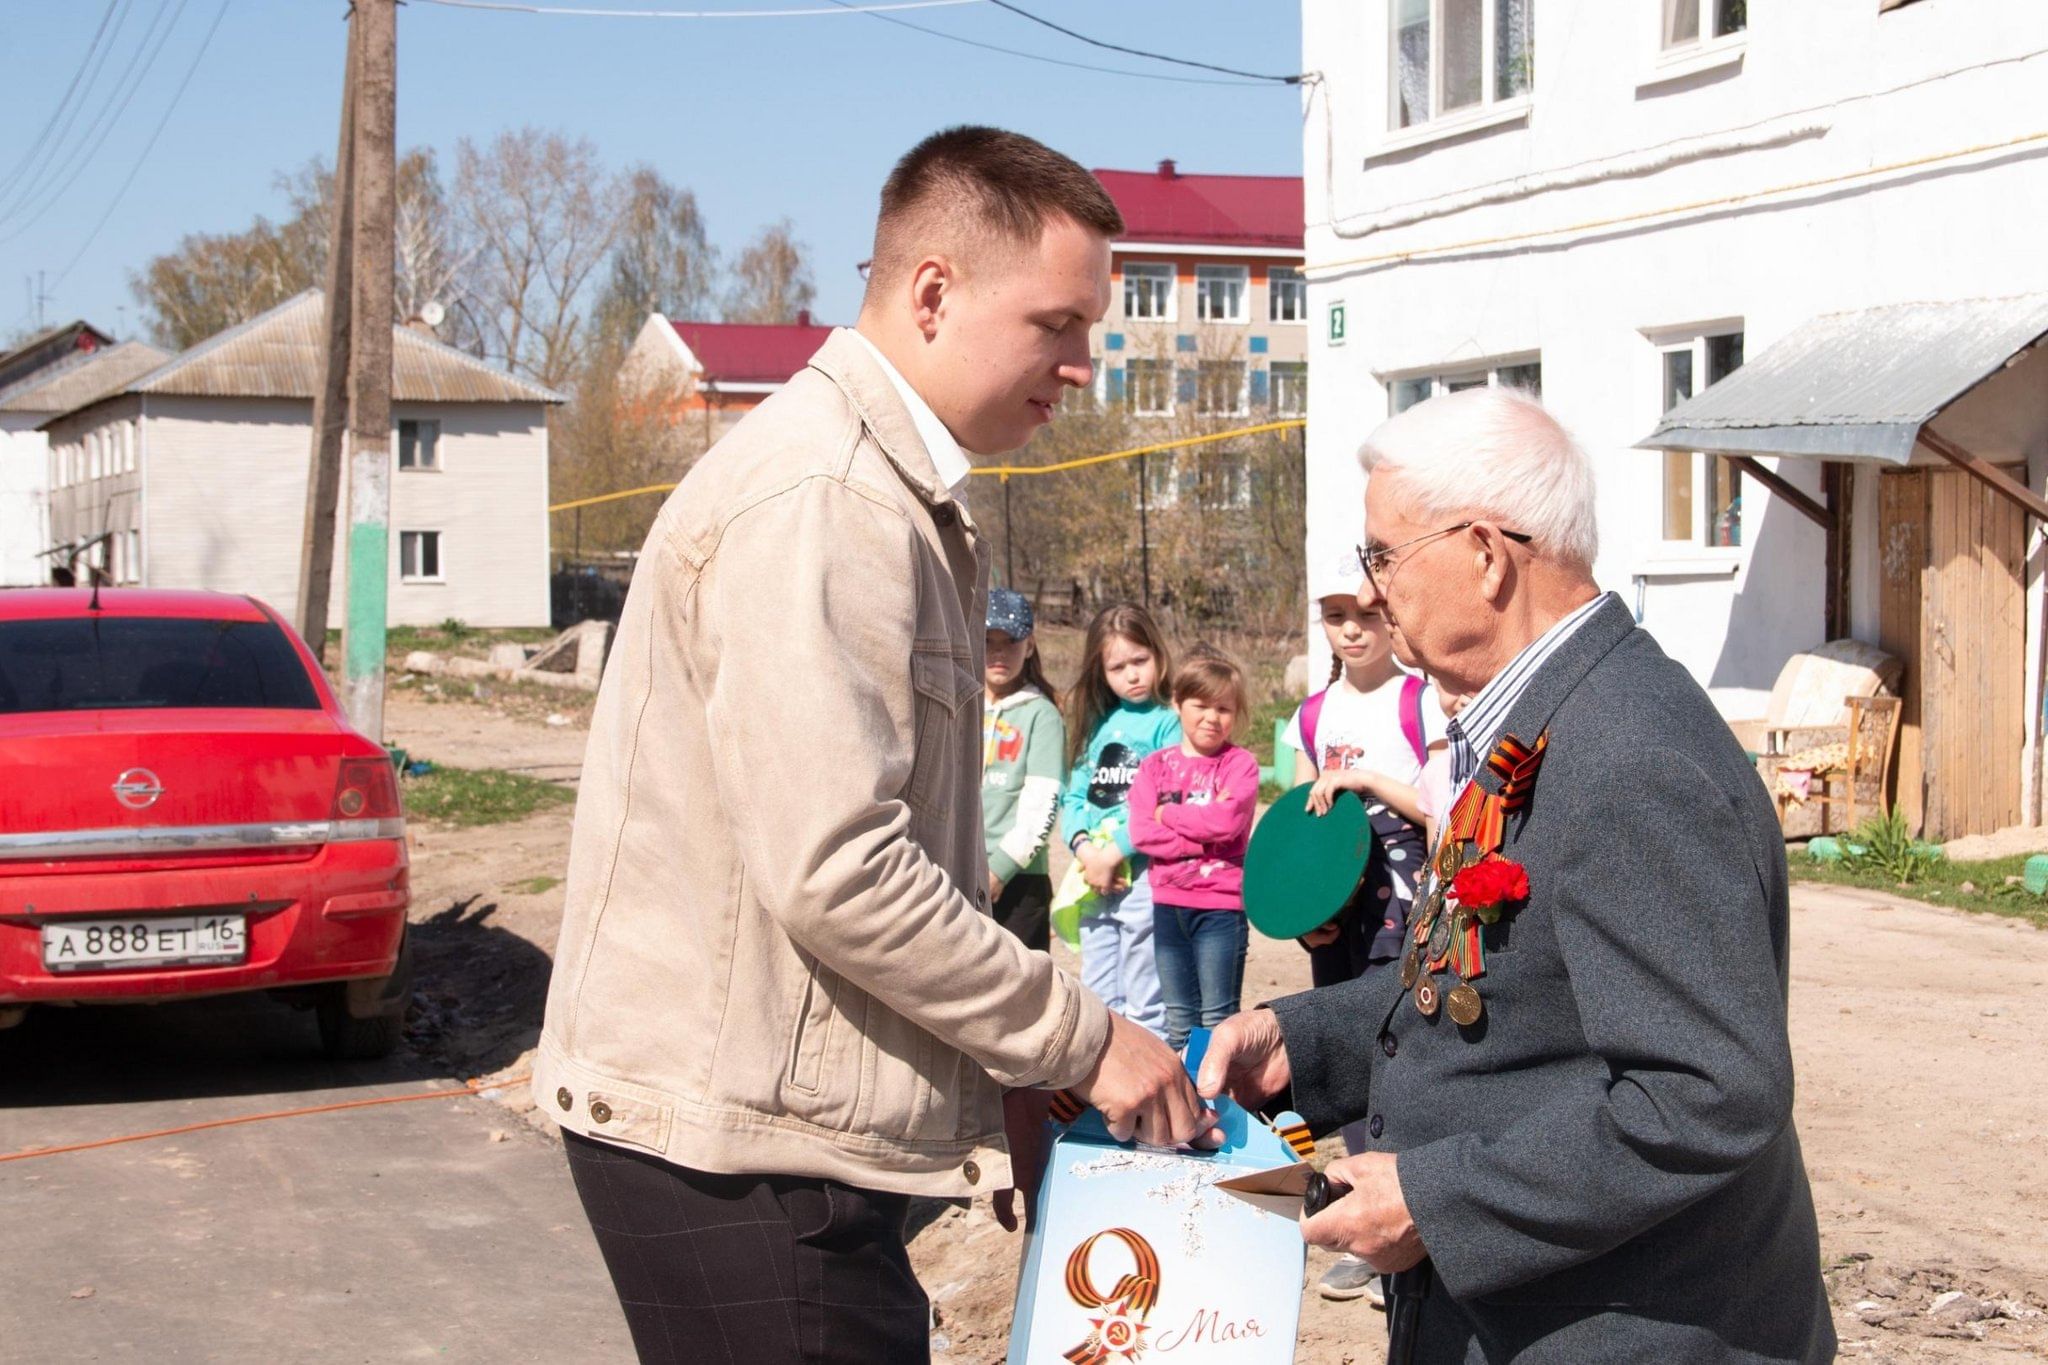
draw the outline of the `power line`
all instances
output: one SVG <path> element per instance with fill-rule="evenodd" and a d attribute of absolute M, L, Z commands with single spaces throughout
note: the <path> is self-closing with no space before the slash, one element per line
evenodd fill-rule
<path fill-rule="evenodd" d="M 79 70 L 23 166 L 9 177 L 7 195 L 18 200 L 30 197 L 50 164 L 59 145 L 67 139 L 81 109 L 89 102 L 92 90 L 125 22 L 132 0 L 110 0 L 109 10 L 91 44 Z M 106 23 L 112 19 L 111 33 Z"/>
<path fill-rule="evenodd" d="M 513 3 L 508 0 L 422 0 L 427 3 L 456 8 L 555 16 L 676 19 L 775 18 L 834 16 L 842 12 L 866 13 L 943 8 L 985 3 L 990 0 L 888 0 L 884 3 L 776 10 L 669 10 L 605 9 Z"/>
<path fill-rule="evenodd" d="M 57 275 L 56 282 L 59 286 L 81 260 L 108 222 L 145 164 L 197 71 L 228 10 L 231 0 L 222 0 L 214 20 L 201 41 L 192 61 L 146 143 L 104 212 L 81 243 L 76 253 Z"/>
<path fill-rule="evenodd" d="M 40 153 L 45 142 L 68 106 L 105 33 L 119 0 L 108 0 L 108 4 L 88 49 L 64 94 L 41 130 L 35 135 L 20 161 L 0 183 L 0 193 L 7 191 Z"/>
<path fill-rule="evenodd" d="M 1255 80 L 1298 85 L 1303 79 L 1302 74 L 1280 75 L 1254 72 L 1170 56 L 1093 38 L 1031 13 L 1006 0 L 988 0 L 994 6 L 1033 23 L 1092 46 L 1133 56 Z"/>
<path fill-rule="evenodd" d="M 1175 83 L 1243 88 L 1261 85 L 1260 81 L 1173 76 L 1076 62 L 972 39 L 884 14 L 867 11 L 877 20 L 933 37 L 988 51 L 1067 68 L 1123 77 Z M 843 8 L 852 10 L 851 0 L 832 0 Z"/>
<path fill-rule="evenodd" d="M 166 0 L 148 26 L 116 83 L 123 92 L 118 102 L 104 104 L 81 140 L 91 144 L 87 149 L 70 157 L 71 171 L 24 221 L 0 241 L 17 239 L 58 204 L 99 155 L 150 74 L 190 0 L 178 0 L 175 11 Z M 168 13 L 171 21 L 158 32 L 157 25 Z M 26 200 L 15 212 L 28 211 Z"/>

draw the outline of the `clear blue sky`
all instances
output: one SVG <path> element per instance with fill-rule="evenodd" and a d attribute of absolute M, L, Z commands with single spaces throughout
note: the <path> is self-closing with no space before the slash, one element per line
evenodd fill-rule
<path fill-rule="evenodd" d="M 763 225 L 787 214 L 810 253 L 824 321 L 852 319 L 877 191 L 892 160 L 928 131 L 960 121 L 990 122 L 1032 133 L 1091 166 L 1145 168 L 1170 155 L 1188 172 L 1300 173 L 1299 93 L 1294 87 L 1181 84 L 1075 70 L 969 48 L 861 16 L 699 21 L 554 17 L 467 11 L 411 2 L 399 16 L 399 145 L 435 147 L 450 175 L 455 143 L 526 123 L 588 137 L 612 167 L 645 161 L 696 193 L 714 242 L 730 252 Z M 109 93 L 152 17 L 176 18 L 161 52 L 109 129 L 96 157 L 59 164 L 21 208 L 17 185 L 0 191 L 0 336 L 33 319 L 26 278 L 47 271 L 47 322 L 81 317 L 124 335 L 139 330 L 127 276 L 188 232 L 241 230 L 258 214 L 280 216 L 276 176 L 334 150 L 344 39 L 342 0 L 232 0 L 196 69 L 191 64 L 222 0 L 113 0 L 120 31 L 99 85 Z M 1300 69 L 1299 10 L 1292 0 L 1020 0 L 1032 12 L 1105 40 L 1260 72 Z M 9 59 L 0 90 L 0 184 L 17 167 L 72 80 L 107 7 L 99 0 L 12 2 L 0 24 Z M 1192 78 L 1204 74 L 1096 50 L 982 3 L 897 16 L 951 34 L 1076 62 Z M 552 4 L 612 8 L 797 8 L 824 0 L 547 0 Z M 104 228 L 80 254 L 189 70 L 194 77 Z M 69 133 L 77 142 L 98 111 L 90 108 Z"/>

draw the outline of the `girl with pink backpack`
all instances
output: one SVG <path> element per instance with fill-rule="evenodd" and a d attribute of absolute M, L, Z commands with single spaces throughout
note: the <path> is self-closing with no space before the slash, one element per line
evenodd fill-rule
<path fill-rule="evenodd" d="M 1358 891 L 1337 918 L 1301 939 L 1310 952 L 1312 980 L 1317 988 L 1348 980 L 1399 958 L 1405 949 L 1408 915 L 1427 858 L 1417 786 L 1430 751 L 1444 748 L 1445 712 L 1425 679 L 1405 672 L 1393 656 L 1389 628 L 1379 609 L 1363 609 L 1357 599 L 1363 571 L 1355 555 L 1346 555 L 1346 563 L 1314 581 L 1322 626 L 1334 656 L 1329 686 L 1304 701 L 1284 733 L 1283 743 L 1294 750 L 1294 783 L 1314 782 L 1308 806 L 1323 815 L 1341 791 L 1354 791 L 1363 801 L 1384 856 L 1374 859 Z M 1318 1288 L 1325 1298 L 1350 1299 L 1373 1293 L 1375 1273 L 1367 1263 L 1346 1258 L 1333 1266 Z M 1362 1139 L 1351 1151 L 1365 1150 Z"/>

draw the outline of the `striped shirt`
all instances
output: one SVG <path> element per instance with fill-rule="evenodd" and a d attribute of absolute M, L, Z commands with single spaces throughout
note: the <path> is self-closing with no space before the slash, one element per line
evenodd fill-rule
<path fill-rule="evenodd" d="M 1500 673 L 1487 683 L 1458 716 L 1447 722 L 1446 732 L 1451 758 L 1452 802 L 1476 773 L 1482 755 L 1489 753 L 1512 710 L 1544 664 L 1607 598 L 1601 594 L 1555 623 L 1551 628 L 1521 651 Z M 1534 743 L 1535 736 L 1523 736 L 1527 742 Z"/>

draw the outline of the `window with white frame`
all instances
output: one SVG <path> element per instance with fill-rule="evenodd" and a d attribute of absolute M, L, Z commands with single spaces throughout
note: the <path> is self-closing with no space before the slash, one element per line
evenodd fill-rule
<path fill-rule="evenodd" d="M 100 431 L 89 432 L 86 438 L 87 460 L 87 479 L 96 480 L 102 476 L 102 437 Z"/>
<path fill-rule="evenodd" d="M 1535 0 L 1390 0 L 1390 126 L 1397 131 L 1527 96 L 1533 88 L 1533 17 Z"/>
<path fill-rule="evenodd" d="M 1269 320 L 1273 322 L 1305 322 L 1307 318 L 1307 297 L 1306 282 L 1300 269 L 1284 267 L 1270 267 L 1267 272 L 1269 289 Z"/>
<path fill-rule="evenodd" d="M 139 420 L 131 420 L 124 429 L 125 470 L 132 473 L 137 469 L 139 462 L 140 432 Z"/>
<path fill-rule="evenodd" d="M 1248 369 L 1245 362 L 1229 360 L 1205 360 L 1200 363 L 1197 382 L 1197 412 L 1202 415 L 1219 416 L 1242 416 L 1248 411 L 1247 386 Z"/>
<path fill-rule="evenodd" d="M 1197 320 L 1211 322 L 1242 323 L 1249 321 L 1248 302 L 1249 267 L 1242 265 L 1224 265 L 1207 264 L 1195 266 Z"/>
<path fill-rule="evenodd" d="M 1175 377 L 1171 364 L 1163 359 L 1133 359 L 1126 361 L 1125 386 L 1125 401 L 1131 412 L 1137 415 L 1167 415 L 1172 413 Z"/>
<path fill-rule="evenodd" d="M 1696 454 L 1689 451 L 1666 451 L 1664 458 L 1662 505 L 1662 537 L 1667 541 L 1683 541 L 1721 549 L 1741 546 L 1742 477 L 1740 468 L 1729 456 Z M 1689 338 L 1665 345 L 1660 352 L 1661 410 L 1667 411 L 1738 369 L 1743 362 L 1744 334 L 1737 331 Z"/>
<path fill-rule="evenodd" d="M 398 422 L 398 469 L 403 470 L 439 470 L 438 445 L 441 423 L 437 420 L 418 420 L 406 419 Z"/>
<path fill-rule="evenodd" d="M 1175 321 L 1175 267 L 1169 263 L 1128 262 L 1123 266 L 1124 282 L 1124 314 L 1128 320 Z"/>
<path fill-rule="evenodd" d="M 1307 396 L 1307 366 L 1305 362 L 1288 362 L 1274 361 L 1269 364 L 1269 403 L 1273 414 L 1281 416 L 1297 416 L 1305 413 Z"/>
<path fill-rule="evenodd" d="M 125 561 L 127 572 L 126 581 L 130 583 L 141 583 L 141 566 L 140 533 L 138 529 L 131 529 L 123 533 L 126 550 Z"/>
<path fill-rule="evenodd" d="M 1540 400 L 1542 394 L 1541 359 L 1531 359 L 1516 362 L 1464 368 L 1458 370 L 1398 377 L 1389 381 L 1389 414 L 1397 414 L 1431 397 L 1473 388 L 1493 386 L 1519 389 Z"/>
<path fill-rule="evenodd" d="M 400 568 L 402 581 L 434 582 L 443 580 L 441 557 L 441 533 L 437 531 L 400 531 Z"/>
<path fill-rule="evenodd" d="M 1667 54 L 1746 30 L 1746 0 L 1661 0 L 1660 47 Z"/>

